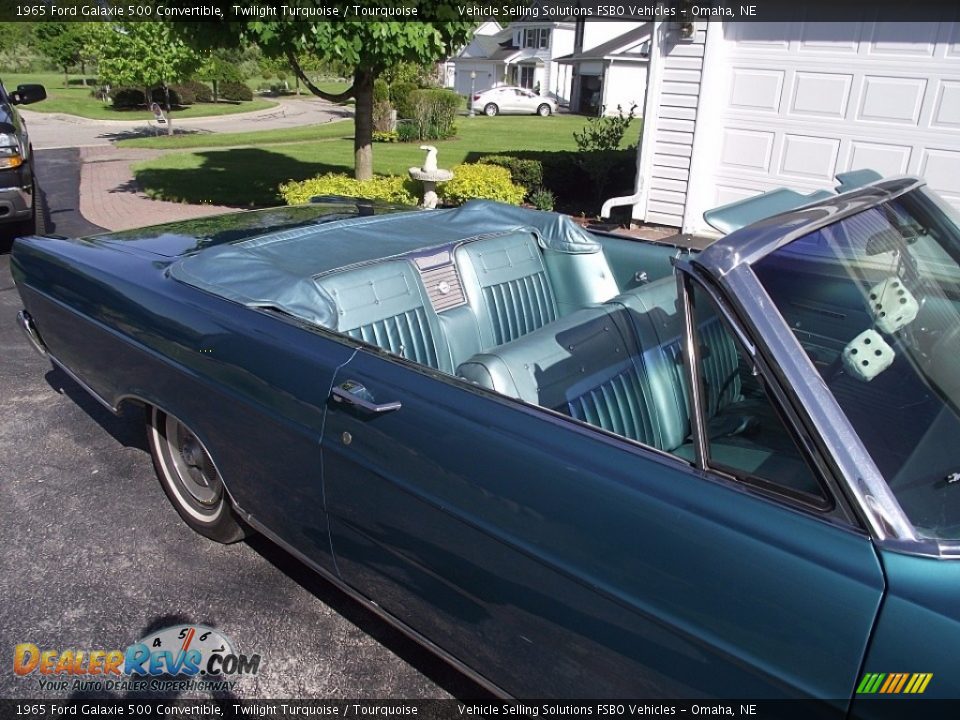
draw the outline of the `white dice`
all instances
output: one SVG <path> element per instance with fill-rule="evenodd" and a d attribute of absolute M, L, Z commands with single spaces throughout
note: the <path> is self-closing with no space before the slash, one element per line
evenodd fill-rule
<path fill-rule="evenodd" d="M 872 328 L 864 331 L 851 340 L 844 348 L 842 356 L 842 362 L 848 373 L 864 381 L 870 381 L 890 366 L 895 358 L 895 352 L 878 332 Z"/>
<path fill-rule="evenodd" d="M 919 312 L 919 304 L 913 295 L 904 285 L 901 279 L 897 277 L 892 277 L 882 281 L 871 288 L 868 295 L 871 313 L 877 327 L 886 334 L 891 334 L 913 321 Z"/>

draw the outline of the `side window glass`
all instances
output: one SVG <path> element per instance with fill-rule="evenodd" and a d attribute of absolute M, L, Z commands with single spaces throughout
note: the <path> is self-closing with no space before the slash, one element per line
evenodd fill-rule
<path fill-rule="evenodd" d="M 709 466 L 746 482 L 821 505 L 825 500 L 824 491 L 769 394 L 761 377 L 755 372 L 753 363 L 727 322 L 706 292 L 694 283 L 691 298 L 699 357 L 697 370 L 701 387 L 703 423 Z"/>

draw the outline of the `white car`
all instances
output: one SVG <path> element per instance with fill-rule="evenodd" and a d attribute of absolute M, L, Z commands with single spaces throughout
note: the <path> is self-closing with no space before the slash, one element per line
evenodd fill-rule
<path fill-rule="evenodd" d="M 549 97 L 539 95 L 528 89 L 519 87 L 503 86 L 472 94 L 472 106 L 475 112 L 482 112 L 488 116 L 495 116 L 501 113 L 528 114 L 536 114 L 545 117 L 557 111 L 557 102 Z"/>

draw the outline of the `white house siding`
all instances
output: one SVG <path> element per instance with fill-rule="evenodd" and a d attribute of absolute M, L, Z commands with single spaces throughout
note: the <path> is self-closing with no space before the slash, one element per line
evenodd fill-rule
<path fill-rule="evenodd" d="M 635 21 L 596 21 L 586 20 L 584 24 L 582 47 L 572 50 L 577 52 L 587 51 L 612 39 L 635 29 L 639 23 Z"/>
<path fill-rule="evenodd" d="M 568 65 L 557 63 L 551 60 L 545 67 L 546 74 L 545 81 L 541 86 L 541 94 L 550 94 L 560 102 L 565 104 L 570 101 L 571 93 L 572 69 Z M 572 53 L 574 48 L 574 31 L 572 25 L 568 26 L 559 26 L 554 29 L 551 39 L 550 58 L 560 57 Z"/>
<path fill-rule="evenodd" d="M 646 85 L 646 64 L 635 62 L 620 62 L 612 61 L 607 72 L 604 94 L 605 113 L 609 115 L 616 115 L 618 106 L 622 107 L 625 115 L 632 105 L 636 105 L 635 115 L 639 117 L 643 111 L 643 104 Z"/>
<path fill-rule="evenodd" d="M 846 23 L 713 23 L 707 49 L 709 80 L 705 82 L 697 121 L 698 133 L 687 196 L 678 184 L 674 195 L 661 185 L 651 191 L 648 218 L 676 222 L 678 208 L 685 206 L 682 227 L 687 232 L 705 231 L 704 210 L 783 185 L 805 192 L 833 186 L 836 173 L 868 166 L 886 175 L 915 174 L 924 176 L 932 187 L 960 208 L 960 23 L 883 23 L 866 20 Z M 676 146 L 670 158 L 680 158 L 686 137 L 661 124 L 658 131 L 658 146 Z M 944 7 L 945 19 L 956 14 L 956 9 Z"/>
<path fill-rule="evenodd" d="M 639 171 L 643 174 L 642 182 L 646 185 L 645 201 L 634 207 L 634 215 L 651 223 L 680 227 L 683 221 L 692 156 L 706 40 L 706 23 L 697 23 L 695 33 L 690 39 L 682 40 L 675 29 L 665 33 L 661 68 L 650 80 L 653 101 L 647 109 L 648 115 L 645 122 L 653 126 L 653 135 L 641 150 L 650 153 L 650 158 Z M 656 116 L 652 122 L 649 116 L 652 110 Z"/>

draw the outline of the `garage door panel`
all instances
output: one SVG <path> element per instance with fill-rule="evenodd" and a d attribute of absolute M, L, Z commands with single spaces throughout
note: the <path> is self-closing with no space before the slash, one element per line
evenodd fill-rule
<path fill-rule="evenodd" d="M 769 172 L 775 137 L 775 133 L 727 128 L 723 130 L 720 160 L 721 169 L 738 168 L 765 172 Z"/>
<path fill-rule="evenodd" d="M 909 32 L 905 32 L 903 22 L 877 22 L 869 24 L 868 39 L 868 52 L 872 55 L 911 57 L 933 57 L 935 50 L 940 24 L 931 22 L 921 23 L 915 22 L 909 24 Z"/>
<path fill-rule="evenodd" d="M 779 166 L 779 173 L 786 176 L 799 176 L 804 178 L 820 180 L 829 183 L 835 176 L 840 143 L 839 139 L 786 134 L 783 140 Z"/>
<path fill-rule="evenodd" d="M 730 107 L 752 110 L 764 110 L 774 112 L 779 110 L 785 75 L 784 71 L 765 70 L 752 68 L 733 67 L 732 72 L 729 102 Z"/>
<path fill-rule="evenodd" d="M 930 126 L 933 128 L 939 128 L 947 130 L 960 130 L 960 80 L 943 80 L 938 82 Z"/>
<path fill-rule="evenodd" d="M 791 102 L 788 110 L 795 115 L 807 115 L 843 119 L 846 115 L 854 78 L 852 74 L 809 72 L 798 71 L 795 76 Z"/>
<path fill-rule="evenodd" d="M 914 125 L 918 124 L 928 82 L 923 78 L 911 78 L 880 76 L 865 76 L 857 119 L 859 120 Z"/>
<path fill-rule="evenodd" d="M 790 31 L 793 24 L 789 22 L 767 22 L 757 23 L 745 22 L 737 23 L 724 23 L 724 38 L 735 43 L 743 50 L 757 49 L 767 51 L 773 48 L 787 50 L 789 46 Z"/>
<path fill-rule="evenodd" d="M 960 150 L 927 148 L 923 153 L 921 162 L 920 171 L 927 179 L 930 185 L 956 195 L 960 195 Z"/>
<path fill-rule="evenodd" d="M 945 51 L 944 56 L 947 58 L 955 58 L 960 59 L 960 23 L 950 23 L 945 25 L 945 31 L 947 35 L 945 42 Z"/>
<path fill-rule="evenodd" d="M 809 53 L 833 53 L 856 54 L 859 48 L 862 24 L 857 22 L 800 22 L 798 53 L 802 54 Z"/>
<path fill-rule="evenodd" d="M 848 160 L 844 163 L 844 167 L 851 168 L 872 168 L 883 175 L 890 176 L 904 175 L 910 173 L 910 162 L 912 154 L 912 147 L 905 145 L 900 145 L 881 143 L 859 140 L 851 140 L 849 144 L 849 151 Z"/>

